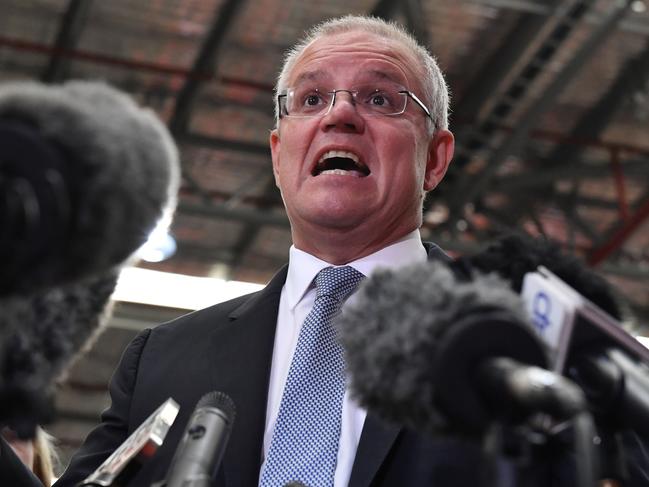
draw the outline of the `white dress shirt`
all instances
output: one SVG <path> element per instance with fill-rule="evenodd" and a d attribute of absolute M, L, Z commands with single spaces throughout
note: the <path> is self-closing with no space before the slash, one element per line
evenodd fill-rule
<path fill-rule="evenodd" d="M 330 264 L 292 246 L 289 253 L 289 264 L 286 282 L 281 293 L 271 369 L 263 447 L 264 462 L 269 449 L 279 410 L 284 387 L 301 328 L 304 321 L 313 306 L 316 294 L 314 280 L 318 272 Z M 366 415 L 366 411 L 350 398 L 349 390 L 346 390 L 343 398 L 341 431 L 335 476 L 334 487 L 347 487 Z M 400 240 L 372 254 L 347 264 L 368 277 L 377 267 L 395 268 L 414 263 L 425 262 L 428 257 L 421 241 L 419 230 L 415 230 Z M 349 299 L 354 300 L 353 294 Z"/>

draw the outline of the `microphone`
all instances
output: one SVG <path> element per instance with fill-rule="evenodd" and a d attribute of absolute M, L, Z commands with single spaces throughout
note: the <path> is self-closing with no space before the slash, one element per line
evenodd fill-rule
<path fill-rule="evenodd" d="M 563 255 L 555 243 L 518 236 L 508 236 L 490 246 L 480 254 L 466 258 L 463 269 L 494 270 L 504 277 L 511 279 L 513 288 L 521 291 L 527 312 L 537 334 L 547 346 L 550 353 L 552 370 L 566 375 L 577 382 L 585 392 L 591 408 L 601 422 L 617 428 L 630 428 L 649 436 L 649 350 L 624 330 L 618 319 L 620 315 L 619 307 L 610 287 L 603 278 L 587 268 L 575 258 Z"/>
<path fill-rule="evenodd" d="M 140 425 L 120 446 L 116 451 L 89 476 L 78 485 L 78 487 L 91 486 L 95 487 L 126 486 L 139 471 L 143 464 L 151 458 L 162 444 L 179 411 L 179 405 L 170 397 Z"/>
<path fill-rule="evenodd" d="M 0 295 L 26 294 L 53 285 L 59 285 L 106 271 L 124 261 L 143 244 L 158 220 L 174 208 L 180 173 L 177 150 L 168 131 L 151 111 L 139 108 L 128 96 L 100 82 L 71 81 L 59 86 L 48 86 L 33 82 L 7 83 L 0 87 L 0 239 L 0 259 L 4 263 L 0 275 Z"/>
<path fill-rule="evenodd" d="M 470 279 L 471 270 L 475 270 L 485 273 L 495 272 L 508 281 L 516 292 L 522 292 L 524 278 L 527 273 L 536 271 L 542 265 L 582 295 L 616 318 L 621 318 L 620 306 L 605 279 L 587 267 L 575 257 L 563 253 L 558 243 L 545 239 L 535 238 L 525 235 L 512 234 L 503 237 L 491 243 L 482 251 L 474 255 L 462 257 L 450 265 L 457 271 L 463 268 L 465 277 Z"/>
<path fill-rule="evenodd" d="M 167 476 L 162 485 L 169 487 L 208 487 L 212 485 L 225 450 L 236 414 L 234 403 L 227 394 L 220 392 L 211 392 L 206 394 L 199 400 L 191 417 L 173 459 Z"/>
<path fill-rule="evenodd" d="M 118 274 L 116 270 L 57 287 L 36 292 L 29 296 L 14 296 L 2 298 L 2 311 L 0 315 L 0 423 L 6 423 L 22 437 L 33 437 L 35 425 L 49 423 L 53 414 L 51 398 L 55 381 L 62 378 L 68 366 L 102 330 L 111 309 L 108 303 L 116 285 Z"/>
<path fill-rule="evenodd" d="M 160 218 L 170 217 L 175 205 L 180 173 L 177 150 L 168 131 L 151 111 L 140 108 L 125 94 L 100 82 L 73 81 L 57 86 L 48 86 L 33 82 L 0 84 L 0 259 L 3 263 L 0 275 L 0 423 L 6 422 L 23 436 L 32 436 L 36 424 L 47 422 L 53 414 L 50 396 L 54 380 L 61 377 L 70 362 L 99 330 L 110 312 L 109 299 L 114 289 L 120 265 L 140 247 Z"/>
<path fill-rule="evenodd" d="M 483 433 L 489 424 L 497 418 L 516 423 L 536 412 L 547 412 L 563 419 L 572 417 L 584 408 L 582 392 L 568 380 L 543 369 L 547 363 L 544 348 L 527 324 L 521 298 L 513 293 L 502 279 L 494 275 L 476 275 L 472 282 L 462 282 L 441 262 L 429 262 L 424 265 L 377 271 L 360 286 L 353 301 L 344 306 L 338 325 L 340 339 L 346 351 L 346 359 L 353 393 L 362 405 L 390 421 L 433 432 L 450 431 L 470 434 Z"/>

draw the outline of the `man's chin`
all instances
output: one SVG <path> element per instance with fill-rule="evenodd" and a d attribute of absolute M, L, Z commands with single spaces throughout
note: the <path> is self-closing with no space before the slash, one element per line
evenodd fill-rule
<path fill-rule="evenodd" d="M 348 207 L 335 207 L 321 208 L 306 215 L 303 215 L 304 219 L 308 226 L 312 228 L 333 231 L 352 231 L 367 223 L 369 218 L 371 218 L 371 213 L 366 211 L 359 211 L 359 208 Z"/>

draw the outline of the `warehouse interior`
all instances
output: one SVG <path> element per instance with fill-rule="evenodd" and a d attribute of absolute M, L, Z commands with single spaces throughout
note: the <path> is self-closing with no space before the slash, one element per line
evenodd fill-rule
<path fill-rule="evenodd" d="M 649 2 L 645 0 L 231 0 L 111 0 L 0 0 L 0 82 L 34 80 L 57 84 L 70 79 L 101 79 L 132 95 L 138 103 L 152 108 L 169 128 L 181 152 L 182 182 L 177 211 L 170 231 L 178 245 L 175 254 L 162 262 L 140 262 L 140 268 L 170 273 L 263 284 L 286 262 L 291 241 L 289 224 L 271 170 L 268 134 L 275 124 L 273 86 L 285 52 L 312 24 L 344 14 L 369 14 L 403 23 L 437 58 L 452 92 L 450 127 L 456 138 L 456 154 L 444 182 L 427 198 L 421 234 L 455 256 L 474 252 L 503 233 L 522 232 L 559 241 L 564 251 L 577 256 L 612 283 L 629 306 L 630 320 L 639 334 L 649 335 Z M 112 319 L 92 350 L 76 363 L 57 395 L 58 420 L 48 428 L 58 440 L 64 465 L 108 404 L 107 384 L 124 347 L 139 331 L 188 312 L 181 307 L 117 301 Z"/>

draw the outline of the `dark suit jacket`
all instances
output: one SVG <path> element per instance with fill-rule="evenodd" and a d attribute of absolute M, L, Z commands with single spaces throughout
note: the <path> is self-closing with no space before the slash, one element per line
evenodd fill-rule
<path fill-rule="evenodd" d="M 174 321 L 143 332 L 135 338 L 126 350 L 110 384 L 111 407 L 102 414 L 102 422 L 88 437 L 57 486 L 72 486 L 94 471 L 167 397 L 173 397 L 181 406 L 181 411 L 163 444 L 152 461 L 145 465 L 132 484 L 145 486 L 164 477 L 176 447 L 196 403 L 204 393 L 215 390 L 227 393 L 233 400 L 237 407 L 236 419 L 218 477 L 218 486 L 251 487 L 257 485 L 261 459 L 270 368 L 280 294 L 285 281 L 287 268 L 283 267 L 263 290 L 182 317 Z M 385 424 L 370 414 L 365 423 L 350 481 L 351 486 L 359 487 L 391 485 L 453 485 L 476 486 L 479 456 L 478 447 L 450 441 L 434 441 L 398 427 Z M 437 246 L 426 244 L 430 258 L 449 259 Z"/>
<path fill-rule="evenodd" d="M 110 384 L 111 406 L 102 415 L 101 424 L 89 435 L 56 487 L 72 487 L 91 473 L 167 398 L 172 397 L 181 405 L 181 410 L 159 451 L 142 469 L 128 486 L 147 486 L 164 477 L 190 415 L 200 397 L 211 391 L 225 391 L 233 400 L 238 410 L 229 442 L 217 479 L 218 487 L 252 487 L 258 485 L 270 368 L 280 294 L 288 272 L 285 266 L 263 290 L 182 317 L 174 321 L 143 332 L 135 338 L 125 351 Z M 353 487 L 412 486 L 475 487 L 481 485 L 482 459 L 479 445 L 458 440 L 436 439 L 396 426 L 387 424 L 368 414 L 361 436 L 349 484 Z M 534 476 L 540 486 L 558 485 L 551 480 L 547 471 L 543 469 Z M 448 260 L 447 256 L 435 245 L 425 244 L 430 258 Z M 510 476 L 504 474 L 502 486 L 512 485 Z"/>

